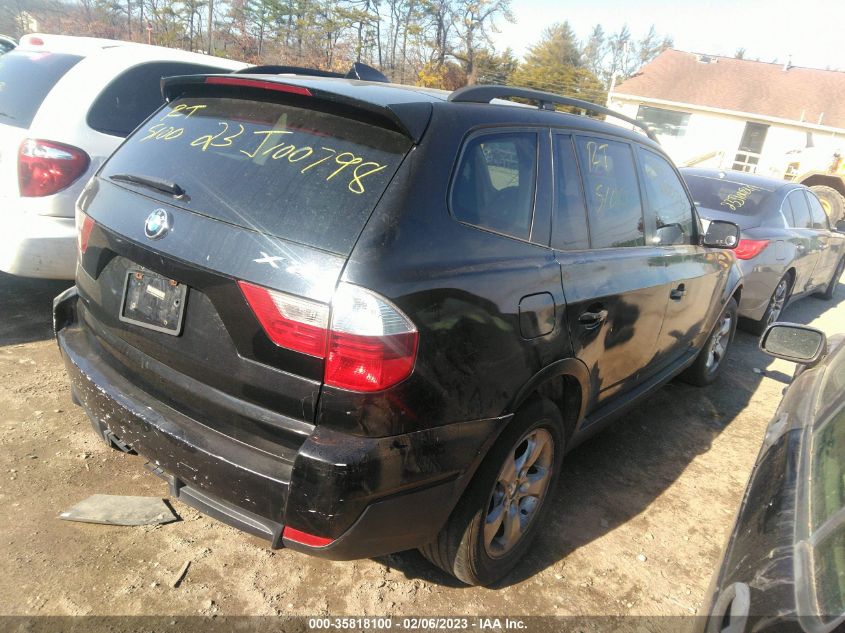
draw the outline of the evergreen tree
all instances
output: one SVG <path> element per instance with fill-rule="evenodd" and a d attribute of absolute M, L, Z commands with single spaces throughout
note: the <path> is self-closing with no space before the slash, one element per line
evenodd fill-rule
<path fill-rule="evenodd" d="M 524 63 L 511 75 L 510 84 L 546 91 L 591 101 L 603 103 L 606 99 L 606 94 L 599 80 L 585 65 L 580 46 L 568 22 L 548 27 L 539 43 L 531 47 Z"/>

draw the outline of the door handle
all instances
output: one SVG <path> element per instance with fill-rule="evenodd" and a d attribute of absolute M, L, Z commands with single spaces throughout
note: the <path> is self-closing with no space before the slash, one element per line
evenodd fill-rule
<path fill-rule="evenodd" d="M 579 317 L 579 323 L 584 326 L 588 330 L 592 330 L 600 326 L 606 319 L 608 315 L 608 311 L 605 308 L 594 312 L 584 312 Z"/>
<path fill-rule="evenodd" d="M 670 293 L 670 299 L 675 301 L 679 301 L 685 296 L 686 292 L 684 284 L 680 284 L 677 288 L 672 289 Z"/>

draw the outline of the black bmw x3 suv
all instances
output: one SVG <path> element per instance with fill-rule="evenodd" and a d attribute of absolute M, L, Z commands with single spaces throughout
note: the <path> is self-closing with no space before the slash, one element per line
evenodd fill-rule
<path fill-rule="evenodd" d="M 544 93 L 505 87 L 469 87 L 452 93 L 338 78 L 256 74 L 167 78 L 162 83 L 166 104 L 131 135 L 91 180 L 78 202 L 79 258 L 76 286 L 55 299 L 54 323 L 76 401 L 85 409 L 103 440 L 149 459 L 148 467 L 168 481 L 172 495 L 212 516 L 283 546 L 331 559 L 353 559 L 418 548 L 434 563 L 468 584 L 489 584 L 507 573 L 527 550 L 553 494 L 563 455 L 638 400 L 682 371 L 693 383 L 708 384 L 718 375 L 734 333 L 741 278 L 732 253 L 739 229 L 728 222 L 711 222 L 705 236 L 684 182 L 659 145 L 636 130 L 554 110 L 561 105 L 610 116 L 603 107 Z M 514 96 L 540 107 L 507 102 Z"/>

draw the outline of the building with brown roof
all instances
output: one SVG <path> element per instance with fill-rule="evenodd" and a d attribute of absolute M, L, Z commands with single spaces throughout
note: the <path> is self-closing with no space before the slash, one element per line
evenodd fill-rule
<path fill-rule="evenodd" d="M 804 155 L 832 156 L 845 149 L 845 72 L 795 67 L 789 65 L 691 53 L 670 49 L 663 52 L 634 76 L 614 87 L 608 99 L 611 108 L 648 123 L 660 137 L 661 142 L 677 163 L 751 171 L 766 175 L 781 176 L 791 161 L 789 152 L 805 149 Z"/>

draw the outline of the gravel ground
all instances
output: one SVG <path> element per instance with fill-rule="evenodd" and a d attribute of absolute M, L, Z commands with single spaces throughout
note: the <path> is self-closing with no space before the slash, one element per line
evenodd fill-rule
<path fill-rule="evenodd" d="M 350 563 L 325 561 L 284 550 L 270 551 L 263 542 L 203 516 L 175 500 L 172 504 L 182 521 L 158 527 L 113 527 L 61 521 L 57 513 L 93 493 L 166 496 L 165 484 L 142 468 L 144 459 L 110 450 L 95 437 L 83 412 L 72 404 L 60 356 L 50 334 L 50 301 L 66 284 L 0 276 L 0 501 L 5 519 L 0 525 L 0 615 L 466 615 L 687 616 L 699 612 L 765 430 L 792 367 L 761 354 L 755 337 L 739 332 L 725 373 L 714 386 L 702 390 L 674 381 L 612 427 L 567 457 L 552 512 L 530 555 L 507 579 L 494 588 L 467 588 L 429 566 L 416 551 Z M 830 333 L 845 331 L 845 285 L 840 284 L 834 302 L 808 298 L 788 308 L 783 319 L 812 324 Z M 170 581 L 186 560 L 192 562 L 182 585 L 172 589 Z"/>

